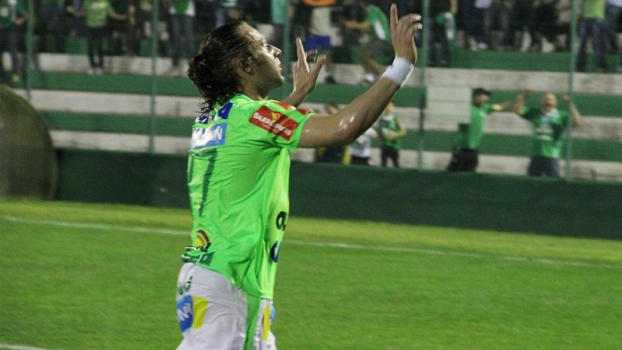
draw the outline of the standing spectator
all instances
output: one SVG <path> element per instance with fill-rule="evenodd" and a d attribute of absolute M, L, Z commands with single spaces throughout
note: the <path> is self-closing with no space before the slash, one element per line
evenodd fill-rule
<path fill-rule="evenodd" d="M 138 0 L 135 26 L 134 37 L 135 38 L 130 41 L 134 43 L 133 48 L 133 52 L 138 53 L 141 51 L 141 40 L 151 38 L 152 34 L 154 4 L 152 0 Z M 166 29 L 166 20 L 168 9 L 163 6 L 159 6 L 156 27 L 156 34 L 158 41 L 158 55 L 163 57 L 167 56 L 168 31 Z"/>
<path fill-rule="evenodd" d="M 65 10 L 66 14 L 72 17 L 71 22 L 73 27 L 72 34 L 81 37 L 86 37 L 87 33 L 87 29 L 86 22 L 84 16 L 81 16 L 77 13 L 83 10 L 84 0 L 65 0 Z"/>
<path fill-rule="evenodd" d="M 531 43 L 529 51 L 536 52 L 540 52 L 542 49 L 542 41 L 544 37 L 549 43 L 554 44 L 557 42 L 557 22 L 556 5 L 554 0 L 534 0 L 532 9 L 532 13 L 528 21 L 528 27 L 531 38 Z"/>
<path fill-rule="evenodd" d="M 3 54 L 6 50 L 10 53 L 12 73 L 10 81 L 11 86 L 16 86 L 19 82 L 19 74 L 18 45 L 18 27 L 22 26 L 27 21 L 27 14 L 25 8 L 16 0 L 0 0 L 0 84 L 4 82 L 5 76 Z"/>
<path fill-rule="evenodd" d="M 487 36 L 485 23 L 488 12 L 492 4 L 492 0 L 475 0 L 473 7 L 471 11 L 471 18 L 472 30 L 470 38 L 470 46 L 471 50 L 484 50 L 488 49 L 488 45 L 486 42 L 486 38 Z"/>
<path fill-rule="evenodd" d="M 616 52 L 621 48 L 618 42 L 617 31 L 617 27 L 618 21 L 622 12 L 622 0 L 607 0 L 606 8 L 605 27 L 605 35 L 607 40 L 606 42 L 609 46 L 611 52 Z"/>
<path fill-rule="evenodd" d="M 605 0 L 584 0 L 583 9 L 583 17 L 581 22 L 579 31 L 580 39 L 580 46 L 577 61 L 577 70 L 580 72 L 586 72 L 587 54 L 587 46 L 588 38 L 591 38 L 592 46 L 596 57 L 597 69 L 598 72 L 605 72 L 606 68 L 605 53 L 606 47 L 604 38 Z"/>
<path fill-rule="evenodd" d="M 532 124 L 532 135 L 531 158 L 528 170 L 528 175 L 533 176 L 540 176 L 559 177 L 559 159 L 564 148 L 565 138 L 564 132 L 568 125 L 568 111 L 557 109 L 557 99 L 554 93 L 550 92 L 545 92 L 541 101 L 541 108 L 529 108 L 525 107 L 525 101 L 526 95 L 519 95 L 515 107 L 515 111 L 518 115 L 527 120 Z M 581 116 L 574 104 L 570 104 L 570 109 L 572 120 L 572 124 L 575 128 L 581 125 Z M 565 95 L 565 101 L 569 100 Z"/>
<path fill-rule="evenodd" d="M 371 38 L 368 44 L 367 43 L 361 52 L 361 62 L 365 73 L 365 77 L 361 83 L 366 85 L 373 84 L 383 72 L 383 67 L 377 62 L 376 57 L 392 52 L 389 24 L 387 17 L 381 9 L 371 3 L 371 0 L 358 0 L 358 3 L 366 14 L 365 21 L 361 22 L 351 21 L 344 22 L 344 26 L 349 29 L 356 29 L 370 34 Z"/>
<path fill-rule="evenodd" d="M 556 51 L 565 51 L 569 49 L 570 36 L 572 17 L 572 0 L 558 0 L 555 6 L 555 10 L 557 18 L 557 40 L 555 46 Z M 562 41 L 559 36 L 563 36 L 564 38 Z"/>
<path fill-rule="evenodd" d="M 325 77 L 324 82 L 328 84 L 337 84 L 331 73 L 332 71 L 332 49 L 330 32 L 331 22 L 331 16 L 332 6 L 314 6 L 311 11 L 311 15 L 307 32 L 305 45 L 305 49 L 309 51 L 313 51 L 321 47 L 326 57 L 325 66 Z"/>
<path fill-rule="evenodd" d="M 65 49 L 66 43 L 63 31 L 63 18 L 65 11 L 64 0 L 42 0 L 40 12 L 39 23 L 40 27 L 38 49 L 39 52 L 47 52 L 47 35 L 50 30 L 53 35 L 54 39 L 54 48 L 57 53 L 64 53 Z"/>
<path fill-rule="evenodd" d="M 499 45 L 494 48 L 501 48 L 505 50 L 513 50 L 513 37 L 511 32 L 512 0 L 493 0 L 488 13 L 488 20 L 484 22 L 486 23 L 485 30 L 489 37 L 489 42 L 493 45 Z M 498 29 L 501 33 L 499 40 L 493 40 L 493 29 Z"/>
<path fill-rule="evenodd" d="M 183 47 L 185 51 L 184 57 L 188 58 L 192 56 L 194 52 L 194 23 L 195 9 L 193 0 L 173 0 L 169 12 L 171 16 L 170 20 L 171 28 L 171 44 L 172 65 L 168 75 L 175 76 L 181 76 L 181 71 L 179 65 Z"/>
<path fill-rule="evenodd" d="M 492 92 L 483 88 L 475 88 L 472 93 L 472 104 L 470 110 L 471 123 L 460 123 L 458 126 L 458 132 L 454 140 L 452 157 L 446 171 L 459 172 L 474 172 L 478 165 L 479 161 L 479 150 L 483 134 L 483 125 L 487 117 L 493 112 L 508 110 L 515 101 L 507 101 L 497 104 L 493 104 L 489 103 L 489 98 Z"/>
<path fill-rule="evenodd" d="M 130 42 L 133 34 L 133 28 L 135 25 L 136 8 L 134 4 L 131 0 L 111 0 L 111 5 L 116 13 L 125 17 L 125 19 L 121 20 L 113 18 L 110 19 L 108 24 L 110 32 L 109 43 L 108 47 L 112 55 L 128 54 L 133 52 L 132 46 Z"/>
<path fill-rule="evenodd" d="M 236 9 L 237 5 L 237 0 L 214 0 L 215 8 L 215 27 L 219 27 L 223 25 L 228 22 L 230 17 L 230 13 Z"/>
<path fill-rule="evenodd" d="M 406 129 L 400 119 L 395 114 L 395 106 L 393 102 L 390 102 L 385 109 L 379 120 L 379 135 L 382 143 L 381 154 L 381 165 L 385 168 L 388 164 L 388 160 L 391 160 L 393 167 L 399 168 L 399 153 L 402 146 L 401 138 L 403 138 L 406 134 Z"/>
<path fill-rule="evenodd" d="M 84 3 L 83 12 L 76 12 L 85 16 L 88 30 L 87 35 L 87 50 L 90 66 L 90 74 L 95 74 L 99 75 L 103 74 L 104 59 L 103 42 L 106 37 L 107 23 L 108 17 L 122 20 L 128 17 L 116 13 L 109 2 L 106 0 L 88 0 Z"/>
<path fill-rule="evenodd" d="M 372 140 L 378 138 L 378 133 L 374 128 L 370 128 L 355 140 L 350 146 L 350 165 L 361 165 L 368 166 L 372 165 L 371 162 L 371 150 Z"/>
<path fill-rule="evenodd" d="M 453 16 L 457 11 L 457 0 L 440 0 L 430 3 L 430 11 L 429 9 L 431 24 L 429 42 L 429 64 L 432 66 L 448 67 L 450 63 L 450 44 L 448 34 L 447 22 L 448 16 Z M 439 63 L 436 44 L 440 45 L 441 54 Z"/>

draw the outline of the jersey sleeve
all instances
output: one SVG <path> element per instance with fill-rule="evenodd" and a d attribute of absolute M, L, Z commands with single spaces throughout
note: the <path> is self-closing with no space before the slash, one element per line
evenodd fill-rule
<path fill-rule="evenodd" d="M 306 122 L 313 113 L 311 110 L 299 108 L 280 102 L 271 100 L 257 105 L 257 109 L 251 113 L 249 122 L 256 127 L 264 130 L 266 139 L 268 142 L 291 151 L 295 151 L 298 147 L 303 127 Z"/>

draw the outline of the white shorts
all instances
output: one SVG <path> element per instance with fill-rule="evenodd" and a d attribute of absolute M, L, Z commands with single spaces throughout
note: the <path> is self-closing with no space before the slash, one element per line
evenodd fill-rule
<path fill-rule="evenodd" d="M 184 339 L 176 350 L 276 350 L 275 337 L 270 331 L 272 311 L 272 301 L 267 299 L 261 299 L 249 296 L 230 282 L 223 275 L 198 266 L 192 263 L 187 263 L 182 266 L 178 277 L 177 292 L 177 316 Z"/>

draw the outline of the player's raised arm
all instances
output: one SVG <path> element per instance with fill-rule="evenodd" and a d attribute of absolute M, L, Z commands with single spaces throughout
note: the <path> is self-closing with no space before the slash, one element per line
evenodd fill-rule
<path fill-rule="evenodd" d="M 299 147 L 317 147 L 352 143 L 359 136 L 373 125 L 399 88 L 403 85 L 414 68 L 417 58 L 417 51 L 414 39 L 415 32 L 423 27 L 420 22 L 421 16 L 414 14 L 410 14 L 398 19 L 396 7 L 394 3 L 391 7 L 390 21 L 391 35 L 395 56 L 393 63 L 383 74 L 381 78 L 367 91 L 354 100 L 338 113 L 332 116 L 313 116 L 305 123 Z"/>
<path fill-rule="evenodd" d="M 301 39 L 297 37 L 296 41 L 297 55 L 297 59 L 293 74 L 293 91 L 289 96 L 282 101 L 294 106 L 299 106 L 310 92 L 316 87 L 318 76 L 321 69 L 325 62 L 325 56 L 323 55 L 319 58 L 314 66 L 310 69 L 308 62 L 312 62 L 315 61 L 316 52 L 305 52 Z"/>

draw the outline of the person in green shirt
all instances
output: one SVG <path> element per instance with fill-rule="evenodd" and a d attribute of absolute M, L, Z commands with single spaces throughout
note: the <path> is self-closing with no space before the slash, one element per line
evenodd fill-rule
<path fill-rule="evenodd" d="M 383 67 L 377 62 L 376 58 L 385 54 L 392 53 L 391 38 L 389 28 L 389 22 L 384 12 L 378 7 L 372 4 L 371 0 L 358 0 L 358 4 L 366 14 L 364 22 L 357 22 L 352 20 L 344 22 L 344 28 L 352 30 L 359 30 L 362 32 L 370 34 L 371 38 L 362 50 L 360 56 L 362 65 L 365 72 L 364 78 L 360 84 L 368 85 L 373 83 L 383 73 Z"/>
<path fill-rule="evenodd" d="M 473 90 L 472 95 L 472 104 L 470 108 L 470 113 L 471 119 L 470 123 L 462 123 L 458 124 L 458 131 L 454 139 L 452 157 L 447 167 L 447 171 L 456 172 L 474 172 L 478 166 L 479 160 L 479 152 L 481 141 L 484 135 L 483 126 L 486 119 L 492 112 L 498 112 L 508 110 L 516 100 L 511 100 L 496 104 L 489 103 L 489 99 L 492 92 L 481 87 Z"/>
<path fill-rule="evenodd" d="M 19 82 L 19 78 L 18 39 L 18 27 L 23 26 L 27 19 L 27 14 L 25 9 L 21 3 L 16 0 L 0 0 L 0 84 L 6 79 L 5 75 L 3 57 L 3 52 L 8 51 L 11 59 L 11 65 L 12 75 L 10 81 L 11 86 L 16 86 Z"/>
<path fill-rule="evenodd" d="M 402 147 L 402 143 L 401 139 L 405 136 L 407 131 L 402 122 L 395 114 L 395 106 L 393 102 L 389 103 L 379 121 L 378 133 L 382 143 L 381 154 L 381 166 L 386 167 L 388 164 L 388 160 L 391 160 L 394 168 L 399 168 L 399 151 Z"/>
<path fill-rule="evenodd" d="M 68 7 L 67 11 L 78 15 L 85 16 L 87 28 L 87 50 L 90 66 L 90 73 L 99 75 L 103 74 L 104 57 L 103 46 L 103 42 L 107 34 L 107 22 L 109 17 L 119 20 L 123 20 L 127 19 L 127 15 L 123 15 L 116 13 L 108 0 L 87 0 L 83 5 L 82 9 L 78 10 L 72 7 Z"/>
<path fill-rule="evenodd" d="M 568 126 L 568 111 L 557 109 L 558 102 L 556 95 L 552 92 L 547 92 L 543 94 L 540 108 L 529 108 L 525 107 L 525 95 L 519 95 L 515 107 L 515 111 L 518 115 L 527 120 L 532 124 L 532 132 L 531 155 L 528 171 L 528 175 L 533 176 L 540 176 L 559 177 L 559 158 L 561 157 L 565 141 L 565 131 Z M 582 122 L 580 113 L 574 104 L 570 104 L 570 111 L 573 127 L 579 127 Z M 566 95 L 563 100 L 568 101 L 568 97 Z"/>
<path fill-rule="evenodd" d="M 580 72 L 585 72 L 587 63 L 587 44 L 590 37 L 596 59 L 597 69 L 600 73 L 605 72 L 607 67 L 605 56 L 606 51 L 605 30 L 605 12 L 606 0 L 583 0 L 583 17 L 579 29 L 580 45 L 577 57 L 577 70 Z"/>
<path fill-rule="evenodd" d="M 268 99 L 269 92 L 283 84 L 281 50 L 267 43 L 266 38 L 245 22 L 231 22 L 213 30 L 203 40 L 198 54 L 190 60 L 187 74 L 201 93 L 203 111 L 193 125 L 188 162 L 188 184 L 193 225 L 189 245 L 182 256 L 183 265 L 178 276 L 176 304 L 179 325 L 184 338 L 177 350 L 204 349 L 276 349 L 275 339 L 270 330 L 276 270 L 289 213 L 289 184 L 290 152 L 300 148 L 314 148 L 350 144 L 374 123 L 414 68 L 417 56 L 414 40 L 415 32 L 421 28 L 419 15 L 407 15 L 398 20 L 397 9 L 393 5 L 391 20 L 396 59 L 372 87 L 334 115 L 320 115 L 297 107 L 316 86 L 319 73 L 325 62 L 325 57 L 320 57 L 311 69 L 307 60 L 314 60 L 314 54 L 305 52 L 300 38 L 296 39 L 297 61 L 294 67 L 293 92 L 281 102 Z"/>

